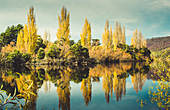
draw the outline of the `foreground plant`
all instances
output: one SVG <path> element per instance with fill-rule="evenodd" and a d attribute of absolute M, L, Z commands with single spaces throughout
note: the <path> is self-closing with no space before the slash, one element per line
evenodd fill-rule
<path fill-rule="evenodd" d="M 13 94 L 12 97 L 10 92 L 9 94 L 6 99 L 5 97 L 4 99 L 4 93 L 8 94 L 7 93 L 5 90 L 2 90 L 3 86 L 3 85 L 1 86 L 0 91 L 0 95 L 2 98 L 0 100 L 0 109 L 26 109 L 26 108 L 29 103 L 29 101 L 32 97 L 33 96 L 37 97 L 35 96 L 37 96 L 34 92 L 35 87 L 34 89 L 33 84 L 34 84 L 32 80 L 28 80 L 31 78 L 27 78 L 20 75 L 20 78 L 15 80 L 19 80 L 15 82 L 17 82 L 17 87 L 19 94 L 17 94 L 17 92 L 16 87 Z M 20 103 L 20 99 L 24 99 L 25 103 L 23 104 Z"/>
<path fill-rule="evenodd" d="M 170 109 L 170 69 L 164 69 L 166 68 L 159 66 L 161 67 L 156 68 L 157 74 L 160 78 L 158 81 L 158 85 L 156 86 L 151 86 L 148 93 L 149 95 L 149 101 L 154 104 L 157 104 L 157 107 L 155 108 L 162 108 L 168 110 Z M 142 108 L 143 106 L 144 105 L 148 105 L 146 99 L 144 102 L 142 99 L 138 99 L 137 102 L 139 102 L 141 106 Z M 166 76 L 161 76 L 164 74 L 166 74 Z"/>

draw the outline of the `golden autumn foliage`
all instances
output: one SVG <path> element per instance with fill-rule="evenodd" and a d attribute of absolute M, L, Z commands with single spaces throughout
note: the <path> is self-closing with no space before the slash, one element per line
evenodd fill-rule
<path fill-rule="evenodd" d="M 134 85 L 134 89 L 136 92 L 137 94 L 139 90 L 141 91 L 144 84 L 147 78 L 147 74 L 140 74 L 139 71 L 136 75 L 135 73 L 134 76 L 131 76 L 132 84 Z"/>
<path fill-rule="evenodd" d="M 69 44 L 70 32 L 70 13 L 66 11 L 68 10 L 64 7 L 63 7 L 61 11 L 61 15 L 59 16 L 58 17 L 59 28 L 58 28 L 57 32 L 56 36 L 57 34 L 58 41 L 63 40 L 65 41 L 63 42 Z"/>
<path fill-rule="evenodd" d="M 126 72 L 127 70 L 131 69 L 132 65 L 131 63 L 121 63 L 119 64 L 112 64 L 108 66 L 100 65 L 95 66 L 94 68 L 90 68 L 89 72 L 89 76 L 94 77 L 100 77 L 105 75 L 106 74 L 113 74 L 115 71 L 117 75 L 121 75 L 121 74 Z"/>
<path fill-rule="evenodd" d="M 22 52 L 27 52 L 33 54 L 36 46 L 37 38 L 38 40 L 37 30 L 34 12 L 34 7 L 30 7 L 30 8 L 27 20 L 28 20 L 23 29 L 24 30 L 21 30 L 18 34 L 17 41 L 16 45 L 18 49 Z"/>
<path fill-rule="evenodd" d="M 110 33 L 109 30 L 110 32 L 109 27 L 109 21 L 107 20 L 104 28 L 104 32 L 102 36 L 102 44 L 103 48 L 108 49 L 109 47 L 109 43 L 110 37 L 113 37 L 109 35 L 111 34 Z"/>
<path fill-rule="evenodd" d="M 90 76 L 86 79 L 83 79 L 81 83 L 81 91 L 84 98 L 84 101 L 86 105 L 86 107 L 91 100 L 92 92 L 91 88 L 92 89 L 91 81 L 91 77 Z"/>
<path fill-rule="evenodd" d="M 137 48 L 138 48 L 138 49 L 143 47 L 147 47 L 146 41 L 141 32 L 140 30 L 139 33 L 137 29 L 136 29 L 133 34 L 133 37 L 131 39 L 131 45 L 132 45 Z"/>
<path fill-rule="evenodd" d="M 14 44 L 16 43 L 12 42 L 10 44 L 6 45 L 3 47 L 2 46 L 1 52 L 3 56 L 5 53 L 9 53 L 14 52 L 15 49 L 17 49 Z"/>
<path fill-rule="evenodd" d="M 50 43 L 51 36 L 49 31 L 45 30 L 44 34 L 43 43 L 48 47 Z"/>
<path fill-rule="evenodd" d="M 116 24 L 114 28 L 114 31 L 112 31 L 112 26 L 109 27 L 109 22 L 107 19 L 106 24 L 104 30 L 104 32 L 102 36 L 102 44 L 105 49 L 109 49 L 110 48 L 114 50 L 115 51 L 116 51 L 118 44 L 126 44 L 125 31 L 125 27 L 123 27 L 123 30 L 120 23 L 119 24 L 117 20 Z"/>
<path fill-rule="evenodd" d="M 62 72 L 61 73 L 61 79 L 57 81 L 57 85 L 58 85 L 57 89 L 59 100 L 59 110 L 61 108 L 63 110 L 70 110 L 70 80 L 69 82 L 70 73 L 66 70 Z"/>
<path fill-rule="evenodd" d="M 85 23 L 82 29 L 82 32 L 80 33 L 81 41 L 81 45 L 84 47 L 90 47 L 91 45 L 91 25 L 88 21 L 86 17 L 85 19 Z"/>
<path fill-rule="evenodd" d="M 122 52 L 120 48 L 116 49 L 116 51 L 112 49 L 105 49 L 101 46 L 95 46 L 93 47 L 90 49 L 89 48 L 89 52 L 90 58 L 94 58 L 98 61 L 105 61 L 106 59 L 110 61 L 119 61 L 117 60 L 122 61 L 128 61 L 132 60 L 132 56 L 130 54 L 123 51 Z"/>

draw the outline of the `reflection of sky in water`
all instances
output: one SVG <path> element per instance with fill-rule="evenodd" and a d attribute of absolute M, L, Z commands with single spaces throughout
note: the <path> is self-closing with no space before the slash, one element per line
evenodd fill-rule
<path fill-rule="evenodd" d="M 136 110 L 140 109 L 142 110 L 144 109 L 147 110 L 147 109 L 151 110 L 155 108 L 150 108 L 146 106 L 142 107 L 140 107 L 139 103 L 136 103 L 136 101 L 140 96 L 143 100 L 144 99 L 150 100 L 147 98 L 149 97 L 148 94 L 149 87 L 152 82 L 152 80 L 146 80 L 146 81 L 141 91 L 139 90 L 137 94 L 135 90 L 134 89 L 133 85 L 131 82 L 131 76 L 129 76 L 126 80 L 126 95 L 123 95 L 122 93 L 122 98 L 117 103 L 116 98 L 116 97 L 113 89 L 113 94 L 112 99 L 110 95 L 110 101 L 111 102 L 107 103 L 105 97 L 105 92 L 102 87 L 102 78 L 100 78 L 100 82 L 92 82 L 92 97 L 87 107 L 85 105 L 84 99 L 81 92 L 80 87 L 81 89 L 81 83 L 79 83 L 77 84 L 71 81 L 70 84 L 71 89 L 70 92 L 70 109 L 73 110 L 87 110 L 85 109 L 92 110 L 105 110 L 103 109 L 111 110 L 115 109 L 116 110 Z M 48 81 L 46 82 L 48 88 L 50 84 L 50 91 L 49 89 L 45 92 L 44 83 L 42 87 L 38 90 L 38 94 L 37 109 L 48 109 L 50 110 L 56 108 L 54 109 L 58 109 L 59 101 L 57 90 L 57 87 L 53 86 L 55 85 Z"/>

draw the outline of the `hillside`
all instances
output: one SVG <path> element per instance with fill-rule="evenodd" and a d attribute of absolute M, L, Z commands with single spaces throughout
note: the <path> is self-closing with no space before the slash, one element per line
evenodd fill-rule
<path fill-rule="evenodd" d="M 152 51 L 159 51 L 164 49 L 170 47 L 170 36 L 166 36 L 168 37 L 159 37 L 155 38 L 147 39 L 147 47 Z"/>

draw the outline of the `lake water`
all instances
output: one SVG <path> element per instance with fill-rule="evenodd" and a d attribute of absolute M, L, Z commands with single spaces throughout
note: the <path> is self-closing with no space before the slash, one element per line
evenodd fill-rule
<path fill-rule="evenodd" d="M 148 92 L 150 87 L 159 85 L 157 81 L 160 78 L 154 72 L 154 68 L 153 64 L 135 63 L 119 63 L 117 64 L 111 64 L 105 65 L 100 64 L 90 68 L 76 67 L 73 68 L 69 67 L 44 66 L 31 67 L 7 69 L 1 69 L 1 85 L 4 85 L 3 89 L 9 92 L 13 93 L 15 86 L 19 90 L 24 85 L 21 85 L 18 73 L 20 73 L 25 79 L 29 79 L 33 80 L 34 92 L 38 96 L 31 96 L 25 108 L 32 110 L 84 110 L 136 110 L 156 110 L 160 108 L 155 104 L 151 103 Z M 142 107 L 141 108 L 140 103 L 136 100 L 141 98 L 142 100 L 146 100 L 147 104 Z M 24 105 L 24 100 L 20 98 L 20 103 Z M 170 68 L 168 64 L 165 64 L 169 67 L 166 68 Z M 8 104 L 3 107 L 4 109 Z"/>

